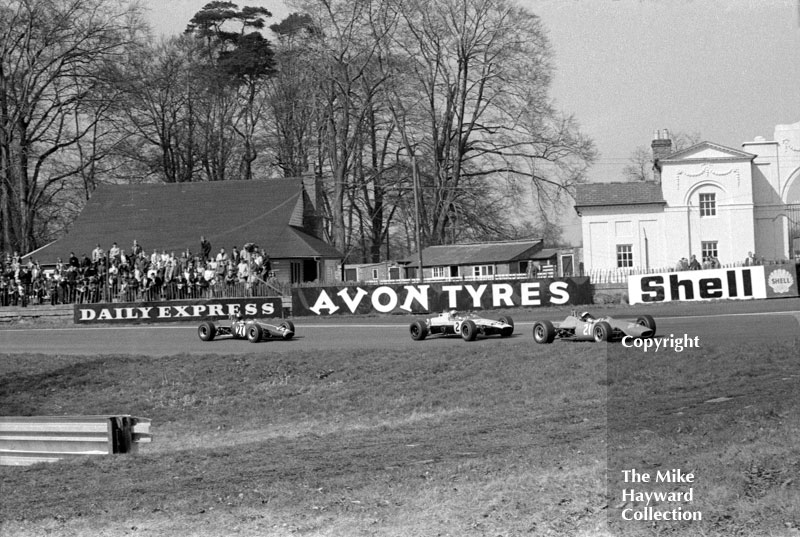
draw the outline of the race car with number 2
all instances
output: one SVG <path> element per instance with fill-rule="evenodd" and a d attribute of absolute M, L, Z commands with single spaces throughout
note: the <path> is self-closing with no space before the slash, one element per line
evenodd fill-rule
<path fill-rule="evenodd" d="M 514 322 L 510 316 L 504 316 L 496 320 L 484 318 L 472 313 L 459 314 L 455 311 L 448 311 L 434 317 L 423 320 L 414 321 L 410 326 L 410 335 L 414 341 L 424 340 L 429 335 L 460 335 L 466 341 L 474 341 L 478 335 L 486 336 L 495 335 L 502 337 L 508 337 L 512 335 L 514 330 Z"/>

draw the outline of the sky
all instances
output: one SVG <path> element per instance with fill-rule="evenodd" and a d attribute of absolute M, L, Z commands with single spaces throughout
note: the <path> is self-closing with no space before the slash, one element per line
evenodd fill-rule
<path fill-rule="evenodd" d="M 540 17 L 547 29 L 555 58 L 556 74 L 550 93 L 558 108 L 573 115 L 587 135 L 595 141 L 600 157 L 588 174 L 591 181 L 606 182 L 623 180 L 622 170 L 633 152 L 638 146 L 649 146 L 656 129 L 699 134 L 700 139 L 736 149 L 760 135 L 771 141 L 776 124 L 800 123 L 800 0 L 518 0 L 521 4 Z M 145 0 L 150 9 L 149 21 L 158 35 L 182 32 L 190 18 L 206 4 L 206 0 Z M 282 1 L 273 0 L 249 0 L 237 4 L 268 7 L 276 23 L 291 12 Z M 579 234 L 579 222 L 572 216 L 564 221 L 566 239 L 574 244 Z"/>

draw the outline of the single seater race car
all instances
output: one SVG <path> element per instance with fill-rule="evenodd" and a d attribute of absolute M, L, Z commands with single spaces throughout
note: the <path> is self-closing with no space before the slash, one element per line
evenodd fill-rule
<path fill-rule="evenodd" d="M 604 317 L 596 318 L 587 312 L 577 313 L 573 311 L 563 322 L 538 321 L 533 324 L 533 337 L 536 342 L 542 344 L 552 343 L 556 338 L 565 340 L 602 342 L 620 340 L 626 336 L 639 339 L 655 337 L 656 323 L 651 315 L 642 315 L 634 320 L 621 320 L 610 317 Z"/>
<path fill-rule="evenodd" d="M 496 320 L 482 318 L 472 313 L 460 314 L 452 310 L 427 319 L 414 321 L 410 326 L 410 332 L 412 339 L 417 341 L 425 339 L 429 334 L 460 335 L 466 341 L 474 341 L 479 334 L 486 336 L 491 335 L 499 335 L 504 338 L 512 335 L 514 330 L 514 322 L 510 316 L 504 316 Z"/>
<path fill-rule="evenodd" d="M 212 321 L 203 321 L 198 328 L 199 338 L 203 341 L 212 341 L 218 336 L 230 336 L 234 339 L 248 339 L 252 344 L 267 339 L 280 339 L 287 340 L 292 339 L 295 333 L 295 327 L 291 321 L 286 320 L 277 326 L 253 319 L 246 320 L 239 315 L 232 315 L 229 319 L 230 324 L 217 326 Z"/>

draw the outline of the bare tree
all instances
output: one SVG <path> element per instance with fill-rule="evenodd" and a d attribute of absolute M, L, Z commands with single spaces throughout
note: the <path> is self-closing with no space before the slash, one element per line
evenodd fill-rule
<path fill-rule="evenodd" d="M 625 180 L 633 182 L 640 181 L 653 181 L 653 167 L 654 165 L 652 152 L 649 146 L 638 146 L 634 150 L 628 160 L 628 162 L 623 169 L 622 173 Z M 672 133 L 672 152 L 676 152 L 687 148 L 700 142 L 702 136 L 697 132 L 693 132 L 689 133 L 681 131 Z"/>
<path fill-rule="evenodd" d="M 90 158 L 78 158 L 72 152 L 79 142 L 92 136 L 103 113 L 86 113 L 99 110 L 98 101 L 114 98 L 99 91 L 113 64 L 122 58 L 126 49 L 137 37 L 136 27 L 140 24 L 135 6 L 102 0 L 7 0 L 0 5 L 0 182 L 0 207 L 2 226 L 0 249 L 16 249 L 26 253 L 37 246 L 37 215 L 46 213 L 45 207 L 54 201 L 53 192 L 63 187 L 63 183 L 80 175 L 94 160 Z"/>
<path fill-rule="evenodd" d="M 415 152 L 422 161 L 422 176 L 429 179 L 423 186 L 424 242 L 438 244 L 456 240 L 465 233 L 504 235 L 502 227 L 509 221 L 504 216 L 519 198 L 520 178 L 531 182 L 540 200 L 566 194 L 574 183 L 582 179 L 595 154 L 592 142 L 582 135 L 572 117 L 564 117 L 555 110 L 547 95 L 552 71 L 550 46 L 539 18 L 508 0 L 439 0 L 434 7 L 421 0 L 387 0 L 385 12 L 378 19 L 380 25 L 394 26 L 382 41 L 384 56 L 392 78 L 391 89 L 410 84 L 422 98 L 419 105 L 405 106 L 403 125 L 414 125 Z M 536 166 L 536 161 L 549 164 Z"/>

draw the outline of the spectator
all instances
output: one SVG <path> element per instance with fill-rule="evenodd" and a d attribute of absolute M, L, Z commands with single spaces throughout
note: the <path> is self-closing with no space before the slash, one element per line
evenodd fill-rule
<path fill-rule="evenodd" d="M 689 267 L 687 259 L 685 257 L 680 259 L 679 260 L 676 266 L 676 271 L 684 271 L 689 269 Z"/>
<path fill-rule="evenodd" d="M 228 259 L 228 255 L 225 250 L 224 247 L 220 249 L 215 259 L 218 264 L 218 266 L 221 262 L 223 265 L 227 263 Z"/>
<path fill-rule="evenodd" d="M 98 263 L 104 258 L 105 254 L 104 250 L 101 247 L 99 243 L 95 246 L 97 247 L 92 251 L 92 255 L 91 259 L 93 263 Z"/>
<path fill-rule="evenodd" d="M 710 259 L 712 266 L 712 268 L 721 268 L 721 264 L 716 256 L 711 256 Z"/>
<path fill-rule="evenodd" d="M 230 257 L 234 264 L 238 266 L 238 265 L 240 261 L 240 253 L 237 247 L 233 246 Z"/>
<path fill-rule="evenodd" d="M 750 266 L 759 265 L 760 263 L 752 251 L 750 251 L 745 261 L 744 265 L 746 266 Z"/>
<path fill-rule="evenodd" d="M 220 255 L 225 253 L 223 248 L 219 254 L 218 254 L 215 262 L 216 268 L 216 278 L 218 282 L 224 281 L 228 265 L 227 255 Z"/>
<path fill-rule="evenodd" d="M 70 252 L 69 259 L 68 257 L 68 262 L 69 266 L 76 268 L 76 269 L 80 267 L 80 263 L 78 258 L 75 254 L 74 252 Z"/>
<path fill-rule="evenodd" d="M 691 260 L 689 264 L 689 270 L 701 270 L 701 266 L 698 260 L 696 259 L 696 255 L 691 255 Z"/>
<path fill-rule="evenodd" d="M 115 241 L 109 251 L 109 254 L 110 260 L 120 260 L 121 252 L 121 251 L 116 242 Z"/>
<path fill-rule="evenodd" d="M 210 259 L 211 251 L 211 244 L 204 236 L 200 236 L 200 252 L 201 258 L 204 263 Z"/>
<path fill-rule="evenodd" d="M 704 257 L 703 260 L 702 265 L 702 269 L 705 270 L 712 268 L 712 264 L 710 258 L 708 257 Z"/>
<path fill-rule="evenodd" d="M 137 257 L 141 254 L 142 254 L 144 250 L 143 249 L 136 239 L 134 239 L 133 242 L 131 251 L 132 257 L 136 258 Z"/>
<path fill-rule="evenodd" d="M 250 274 L 249 265 L 244 259 L 240 259 L 239 263 L 237 267 L 237 273 L 238 281 L 246 283 L 249 279 Z"/>
<path fill-rule="evenodd" d="M 271 275 L 272 277 L 272 267 L 270 259 L 270 257 L 265 251 L 264 253 L 263 270 L 265 277 L 265 279 L 270 277 Z"/>

